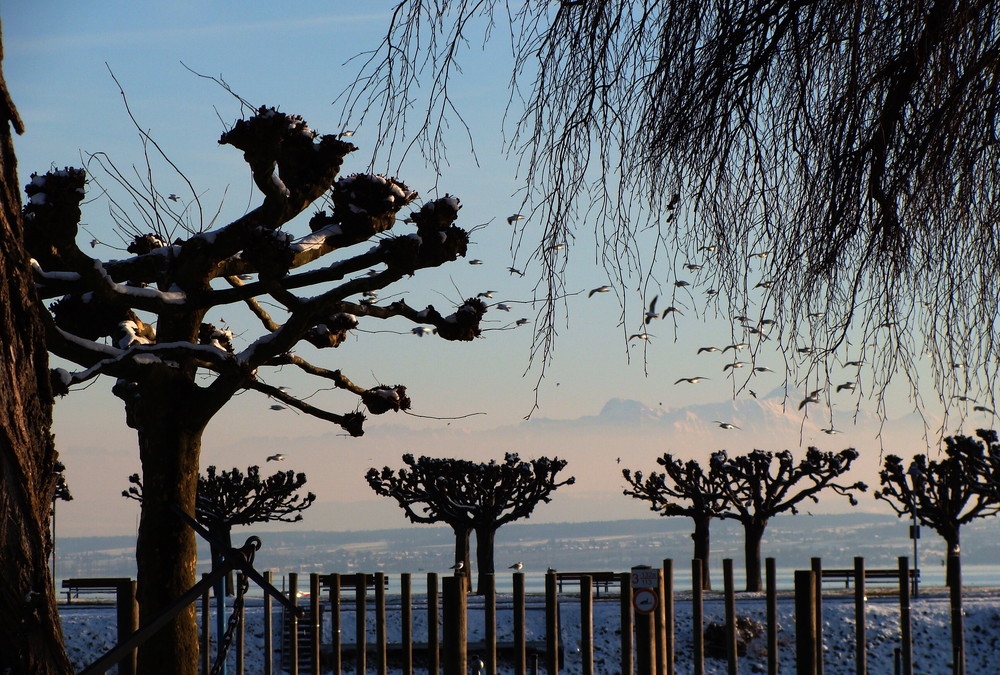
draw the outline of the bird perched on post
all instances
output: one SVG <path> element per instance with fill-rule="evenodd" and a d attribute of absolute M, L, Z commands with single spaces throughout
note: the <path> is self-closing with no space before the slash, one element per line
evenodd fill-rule
<path fill-rule="evenodd" d="M 519 571 L 524 567 L 523 562 L 519 561 L 509 566 L 509 569 L 516 570 L 514 571 Z"/>
<path fill-rule="evenodd" d="M 461 571 L 464 567 L 464 561 L 459 561 L 452 565 L 450 569 L 457 571 L 455 572 Z"/>

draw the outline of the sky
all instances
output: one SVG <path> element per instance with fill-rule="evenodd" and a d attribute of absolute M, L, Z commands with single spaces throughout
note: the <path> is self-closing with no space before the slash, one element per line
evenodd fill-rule
<path fill-rule="evenodd" d="M 531 359 L 538 267 L 518 248 L 506 218 L 520 207 L 518 161 L 504 154 L 501 133 L 509 73 L 509 50 L 497 39 L 488 49 L 468 45 L 465 70 L 452 93 L 471 127 L 475 157 L 463 132 L 447 137 L 450 163 L 438 177 L 414 156 L 392 172 L 426 200 L 449 193 L 462 199 L 459 226 L 476 229 L 468 256 L 485 262 L 475 267 L 461 260 L 387 289 L 381 298 L 404 297 L 411 306 L 453 307 L 467 297 L 493 290 L 481 340 L 460 344 L 410 334 L 407 323 L 365 322 L 341 348 L 307 356 L 365 386 L 406 384 L 414 415 L 388 415 L 368 420 L 364 439 L 349 439 L 327 423 L 287 410 L 271 411 L 272 401 L 252 392 L 236 397 L 213 421 L 205 435 L 202 463 L 228 467 L 262 463 L 274 451 L 287 455 L 280 468 L 306 472 L 326 515 L 303 524 L 313 529 L 355 529 L 402 525 L 398 509 L 375 498 L 361 477 L 366 466 L 399 465 L 402 452 L 488 459 L 509 450 L 527 457 L 560 453 L 591 479 L 576 486 L 578 498 L 554 503 L 551 518 L 640 517 L 639 505 L 604 501 L 621 488 L 620 464 L 655 468 L 655 457 L 667 450 L 705 454 L 716 449 L 798 449 L 812 443 L 837 451 L 849 442 L 868 450 L 872 470 L 889 437 L 878 438 L 864 372 L 838 367 L 830 382 L 858 380 L 857 391 L 832 395 L 833 407 L 809 406 L 807 418 L 796 407 L 810 386 L 785 375 L 782 355 L 761 350 L 756 361 L 777 371 L 757 374 L 746 389 L 722 367 L 732 361 L 719 353 L 696 353 L 701 346 L 732 344 L 732 320 L 705 309 L 696 277 L 683 314 L 652 324 L 650 341 L 626 339 L 642 330 L 642 312 L 652 295 L 672 289 L 642 289 L 639 283 L 588 297 L 589 290 L 612 282 L 597 264 L 594 242 L 583 223 L 571 245 L 564 302 L 553 357 L 542 380 L 539 359 Z M 191 71 L 222 79 L 243 99 L 301 116 L 320 133 L 355 132 L 350 140 L 361 149 L 345 161 L 343 174 L 368 171 L 374 128 L 342 120 L 334 101 L 357 73 L 356 55 L 376 47 L 388 24 L 391 2 L 297 2 L 293 9 L 274 3 L 0 1 L 7 84 L 28 131 L 15 141 L 22 184 L 35 172 L 89 163 L 101 185 L 112 183 L 90 157 L 105 157 L 123 172 L 145 172 L 143 146 L 136 125 L 150 134 L 194 187 L 209 216 L 219 209 L 215 227 L 230 221 L 258 203 L 241 153 L 216 141 L 241 114 L 239 102 L 216 83 Z M 57 402 L 55 433 L 74 501 L 61 507 L 59 535 L 128 534 L 134 532 L 138 509 L 118 496 L 138 467 L 135 437 L 105 377 Z M 739 415 L 751 389 L 771 402 L 783 402 L 781 431 L 740 438 L 703 419 L 668 438 L 662 426 L 583 423 L 615 399 L 638 401 L 653 414 L 699 406 Z M 92 184 L 81 235 L 103 259 L 124 257 L 106 202 Z M 278 372 L 266 379 L 341 413 L 355 404 L 292 372 Z M 154 178 L 158 190 L 192 200 L 188 184 L 159 161 Z M 209 318 L 235 330 L 237 343 L 257 338 L 252 322 L 230 309 Z M 913 421 L 904 437 L 888 439 L 898 454 L 923 450 L 922 425 Z M 888 416 L 899 419 L 913 411 L 905 386 L 890 395 Z M 846 432 L 841 438 L 816 432 L 832 425 Z M 305 218 L 289 226 L 295 234 L 306 234 Z M 685 274 L 677 268 L 661 275 L 672 280 Z M 696 384 L 676 381 L 697 376 L 708 378 Z M 510 265 L 525 271 L 524 278 L 508 273 Z M 984 421 L 969 418 L 970 430 Z"/>

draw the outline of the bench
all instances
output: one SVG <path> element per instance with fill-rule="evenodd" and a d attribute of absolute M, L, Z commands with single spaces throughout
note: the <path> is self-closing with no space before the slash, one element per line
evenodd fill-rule
<path fill-rule="evenodd" d="M 129 578 L 72 578 L 63 580 L 62 587 L 66 590 L 67 604 L 71 603 L 74 598 L 79 599 L 80 592 L 99 594 L 114 594 L 117 598 L 123 586 L 130 585 L 133 581 Z"/>
<path fill-rule="evenodd" d="M 339 581 L 341 593 L 345 591 L 352 591 L 356 594 L 358 589 L 357 579 L 358 575 L 354 573 L 343 573 L 339 575 Z M 319 574 L 319 583 L 322 588 L 328 588 L 331 586 L 332 574 Z M 376 586 L 376 574 L 365 574 L 366 591 L 370 589 L 374 590 Z M 388 590 L 390 581 L 389 575 L 384 575 L 384 587 Z"/>
<path fill-rule="evenodd" d="M 562 592 L 564 582 L 580 583 L 584 577 L 588 576 L 592 578 L 592 583 L 596 596 L 600 598 L 600 592 L 603 587 L 604 592 L 608 592 L 611 586 L 620 586 L 620 574 L 608 571 L 597 571 L 595 572 L 556 572 L 557 585 L 559 592 Z"/>
<path fill-rule="evenodd" d="M 892 568 L 888 569 L 865 569 L 864 573 L 865 581 L 869 581 L 877 583 L 887 583 L 894 582 L 898 584 L 900 578 L 900 574 L 898 568 Z M 845 588 L 850 588 L 851 581 L 855 578 L 855 569 L 821 569 L 821 579 L 843 580 L 845 584 Z M 908 574 L 911 584 L 919 579 L 919 569 L 909 568 Z"/>

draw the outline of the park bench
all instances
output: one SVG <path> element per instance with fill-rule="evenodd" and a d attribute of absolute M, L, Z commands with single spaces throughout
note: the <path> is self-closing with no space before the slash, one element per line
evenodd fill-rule
<path fill-rule="evenodd" d="M 900 574 L 898 568 L 890 568 L 888 569 L 865 569 L 864 575 L 866 582 L 881 583 L 898 583 L 900 579 Z M 843 580 L 845 584 L 845 588 L 850 588 L 851 583 L 855 576 L 855 569 L 821 569 L 821 576 L 823 580 Z M 919 580 L 919 570 L 912 568 L 908 570 L 908 575 L 911 582 Z"/>
<path fill-rule="evenodd" d="M 556 572 L 557 585 L 559 592 L 563 592 L 563 582 L 580 583 L 583 577 L 587 576 L 591 577 L 594 590 L 597 597 L 600 597 L 601 588 L 607 593 L 611 586 L 620 586 L 620 574 L 608 571 L 597 571 L 595 572 Z"/>
<path fill-rule="evenodd" d="M 342 594 L 346 591 L 350 591 L 357 592 L 357 574 L 350 573 L 344 574 L 339 575 L 340 590 Z M 374 590 L 376 586 L 376 574 L 365 574 L 366 590 Z M 321 588 L 329 588 L 331 584 L 331 575 L 327 574 L 318 575 Z M 384 585 L 385 589 L 389 589 L 389 575 L 384 575 Z"/>
<path fill-rule="evenodd" d="M 66 591 L 67 603 L 71 603 L 74 598 L 78 599 L 81 592 L 107 595 L 113 594 L 117 597 L 123 585 L 127 585 L 132 583 L 131 578 L 72 578 L 63 580 L 62 586 Z"/>

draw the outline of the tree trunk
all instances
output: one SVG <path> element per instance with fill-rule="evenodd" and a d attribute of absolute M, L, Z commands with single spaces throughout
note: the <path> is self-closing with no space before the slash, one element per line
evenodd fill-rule
<path fill-rule="evenodd" d="M 197 559 L 195 531 L 173 510 L 177 505 L 194 519 L 202 431 L 211 414 L 190 383 L 175 369 L 165 368 L 157 375 L 146 377 L 141 385 L 116 386 L 116 394 L 125 399 L 128 423 L 137 429 L 143 474 L 143 497 L 136 551 L 137 567 L 137 597 L 140 608 L 140 624 L 144 625 L 154 620 L 171 604 L 194 585 Z M 195 607 L 192 603 L 138 650 L 138 669 L 143 674 L 197 675 L 199 646 Z"/>
<path fill-rule="evenodd" d="M 947 548 L 946 555 L 946 586 L 952 587 L 957 576 L 960 584 L 960 575 L 957 573 L 960 568 L 960 534 L 957 527 L 953 532 L 949 532 L 943 535 L 945 539 Z"/>
<path fill-rule="evenodd" d="M 710 540 L 710 526 L 711 518 L 694 517 L 694 531 L 691 536 L 694 544 L 694 558 L 702 561 L 702 576 L 703 582 L 701 587 L 705 590 L 711 590 L 711 581 L 709 572 Z"/>
<path fill-rule="evenodd" d="M 752 521 L 743 523 L 745 532 L 745 554 L 746 592 L 760 592 L 762 588 L 761 543 L 766 526 L 766 521 L 762 523 Z"/>
<path fill-rule="evenodd" d="M 62 674 L 74 672 L 65 652 L 48 563 L 51 541 L 49 518 L 55 484 L 54 466 L 56 455 L 51 430 L 53 396 L 49 384 L 48 360 L 35 290 L 23 244 L 20 194 L 10 124 L 20 133 L 22 128 L 0 72 L 0 248 L 0 439 L 0 610 L 0 672 L 17 674 Z"/>
<path fill-rule="evenodd" d="M 477 587 L 477 592 L 482 593 L 486 586 L 485 577 L 495 574 L 495 537 L 496 529 L 492 527 L 476 528 L 477 554 L 477 572 L 478 576 Z"/>
<path fill-rule="evenodd" d="M 471 590 L 471 570 L 470 547 L 470 538 L 471 530 L 466 527 L 452 525 L 455 536 L 455 564 L 462 563 L 461 569 L 456 571 L 465 577 L 467 590 Z"/>

